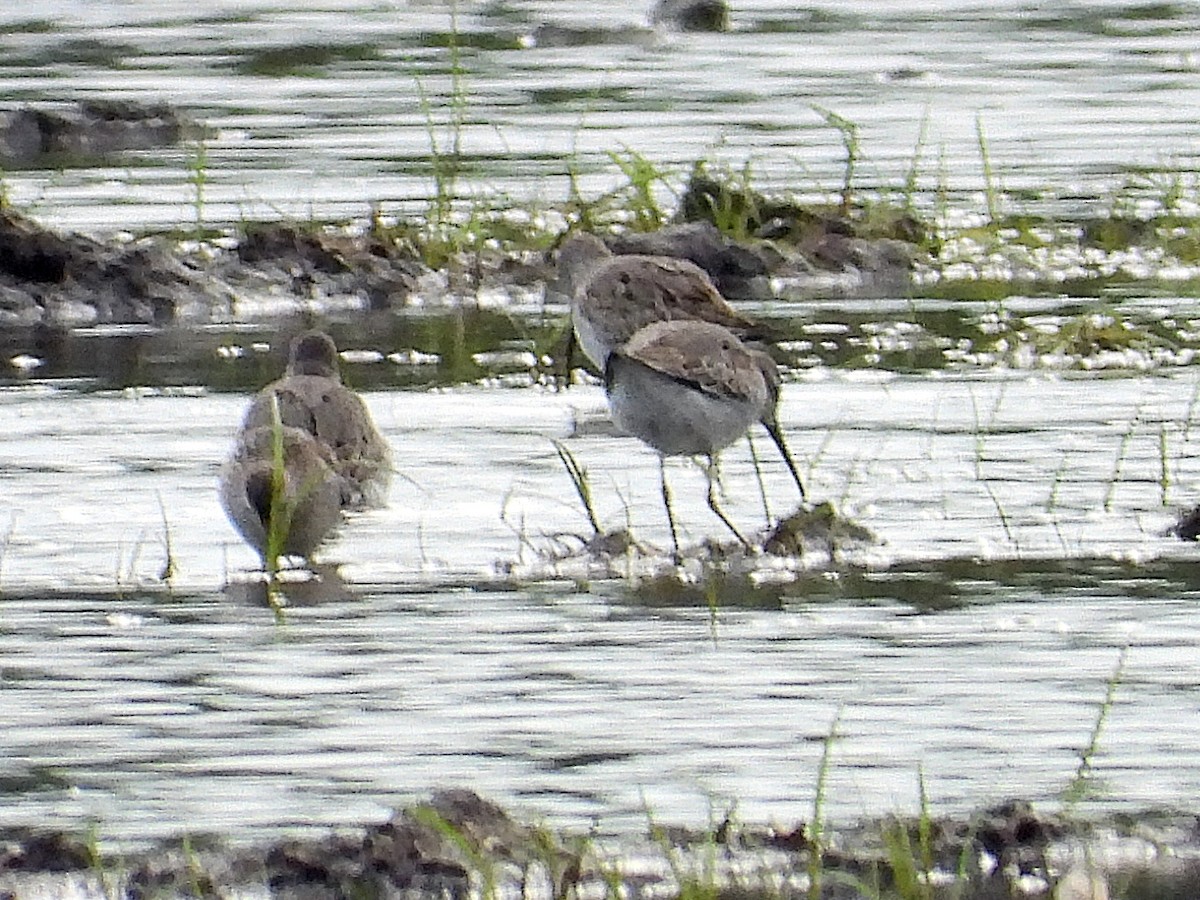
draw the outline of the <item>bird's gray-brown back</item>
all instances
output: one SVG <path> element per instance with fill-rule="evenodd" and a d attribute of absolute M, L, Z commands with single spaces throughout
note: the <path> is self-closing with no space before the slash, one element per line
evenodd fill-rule
<path fill-rule="evenodd" d="M 283 377 L 261 389 L 251 402 L 242 422 L 242 431 L 271 426 L 277 407 L 282 425 L 306 431 L 331 450 L 338 473 L 345 478 L 351 490 L 350 506 L 378 506 L 384 503 L 391 472 L 390 449 L 361 397 L 343 384 L 337 366 L 337 352 L 332 340 L 322 332 L 308 332 L 293 340 L 288 367 Z"/>
<path fill-rule="evenodd" d="M 757 337 L 765 331 L 762 327 L 733 308 L 721 295 L 706 272 L 690 261 L 667 256 L 611 255 L 603 243 L 593 235 L 580 234 L 569 239 L 559 253 L 559 267 L 563 282 L 573 286 L 572 319 L 576 335 L 587 356 L 602 371 L 610 353 L 625 343 L 642 328 L 659 321 L 696 320 L 722 325 L 740 337 Z"/>

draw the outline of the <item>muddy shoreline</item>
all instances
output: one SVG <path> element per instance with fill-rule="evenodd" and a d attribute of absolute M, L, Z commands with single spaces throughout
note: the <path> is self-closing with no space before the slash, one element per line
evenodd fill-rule
<path fill-rule="evenodd" d="M 1150 812 L 1091 821 L 1044 813 L 1019 800 L 949 819 L 887 819 L 815 829 L 807 822 L 776 827 L 725 822 L 708 834 L 667 827 L 619 837 L 560 833 L 526 825 L 469 792 L 451 791 L 399 812 L 383 825 L 354 824 L 327 836 L 246 847 L 197 837 L 125 854 L 104 851 L 102 823 L 94 835 L 42 829 L 0 833 L 0 898 L 82 896 L 458 897 L 462 896 L 599 897 L 958 897 L 1160 898 L 1200 896 L 1200 829 L 1196 813 Z M 556 294 L 552 243 L 474 245 L 431 265 L 404 224 L 380 219 L 348 224 L 251 223 L 236 232 L 97 237 L 53 231 L 10 208 L 0 208 L 0 330 L 13 367 L 37 372 L 68 332 L 105 326 L 180 331 L 180 341 L 194 344 L 205 326 L 335 317 L 362 321 L 431 309 L 538 307 Z M 701 257 L 731 299 L 774 299 L 776 284 L 787 283 L 790 297 L 907 297 L 924 238 L 902 219 L 886 235 L 861 236 L 848 218 L 754 200 L 754 240 L 730 241 L 682 212 L 683 221 L 648 235 L 613 233 L 614 250 Z M 1102 360 L 1125 350 L 1140 333 L 1088 320 L 1078 333 L 1027 331 L 1029 352 Z M 918 345 L 919 331 L 876 334 L 875 351 L 945 355 L 947 344 Z M 264 356 L 246 361 L 245 383 L 260 383 L 279 367 Z M 539 346 L 501 347 L 540 366 Z M 144 359 L 130 365 L 130 384 L 146 384 Z M 1149 333 L 1145 357 L 1169 345 Z M 988 326 L 1000 332 L 1009 324 L 999 318 Z M 469 334 L 481 326 L 474 318 L 462 330 Z M 982 351 L 970 364 L 991 364 Z M 1005 290 L 1025 287 L 1018 277 Z M 944 255 L 942 272 L 955 265 Z"/>
<path fill-rule="evenodd" d="M 528 242 L 503 244 L 485 240 L 473 249 L 432 247 L 405 223 L 379 221 L 337 224 L 273 222 L 247 223 L 234 232 L 193 237 L 177 234 L 122 235 L 100 238 L 51 230 L 12 208 L 0 205 L 0 328 L 64 329 L 102 325 L 195 325 L 252 320 L 266 314 L 299 313 L 316 308 L 366 314 L 489 302 L 512 305 L 562 296 L 554 261 L 554 247 L 567 231 L 528 236 Z M 850 219 L 778 203 L 773 217 L 757 223 L 760 229 L 782 230 L 775 240 L 732 241 L 696 210 L 683 209 L 680 221 L 652 232 L 603 232 L 615 253 L 652 253 L 688 259 L 706 269 L 728 300 L 771 300 L 770 277 L 784 277 L 795 290 L 863 297 L 904 294 L 918 246 L 892 237 L 858 237 Z M 721 186 L 694 178 L 686 201 L 694 207 Z"/>
<path fill-rule="evenodd" d="M 1045 814 L 1023 800 L 1008 801 L 962 817 L 889 817 L 838 829 L 801 822 L 784 826 L 749 825 L 729 816 L 704 833 L 649 821 L 645 835 L 571 834 L 517 821 L 500 807 L 463 788 L 436 792 L 429 800 L 401 809 L 383 824 L 346 829 L 311 839 L 286 839 L 259 846 L 232 847 L 213 837 L 185 838 L 131 854 L 107 854 L 99 848 L 96 835 L 24 828 L 0 835 L 0 896 L 193 897 L 257 896 L 310 898 L 377 897 L 716 897 L 770 898 L 947 897 L 1165 898 L 1197 896 L 1200 891 L 1200 835 L 1195 814 L 1158 811 L 1085 822 L 1065 814 Z"/>

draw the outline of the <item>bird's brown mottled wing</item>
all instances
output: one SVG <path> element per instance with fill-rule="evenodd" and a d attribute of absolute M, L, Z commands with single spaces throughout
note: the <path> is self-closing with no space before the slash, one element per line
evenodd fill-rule
<path fill-rule="evenodd" d="M 242 425 L 243 430 L 271 425 L 271 395 L 277 396 L 282 424 L 307 431 L 331 451 L 336 461 L 336 469 L 351 485 L 361 489 L 362 496 L 351 505 L 382 506 L 391 470 L 391 454 L 386 440 L 377 429 L 363 400 L 350 389 L 326 377 L 298 375 L 285 377 L 261 390 L 248 409 Z"/>
<path fill-rule="evenodd" d="M 768 388 L 760 365 L 741 341 L 727 329 L 712 323 L 679 320 L 655 323 L 642 329 L 629 340 L 620 353 L 670 377 L 690 382 L 711 395 L 748 400 L 761 407 L 767 402 Z"/>
<path fill-rule="evenodd" d="M 738 333 L 752 329 L 755 325 L 726 302 L 704 271 L 690 262 L 663 257 L 617 256 L 599 265 L 584 287 L 582 301 L 590 316 L 610 324 L 614 344 L 623 343 L 638 330 L 654 322 L 685 319 L 713 322 Z"/>

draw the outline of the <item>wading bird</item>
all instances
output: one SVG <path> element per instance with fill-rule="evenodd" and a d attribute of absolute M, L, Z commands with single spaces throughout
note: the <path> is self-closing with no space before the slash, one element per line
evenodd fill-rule
<path fill-rule="evenodd" d="M 218 492 L 227 516 L 246 541 L 258 551 L 268 569 L 275 569 L 278 555 L 311 558 L 313 552 L 341 520 L 343 511 L 384 504 L 391 473 L 390 450 L 361 398 L 341 383 L 334 341 L 321 331 L 308 331 L 293 339 L 285 375 L 257 392 L 246 411 L 232 453 L 221 469 Z"/>
<path fill-rule="evenodd" d="M 578 233 L 567 240 L 559 251 L 558 262 L 561 281 L 571 294 L 573 331 L 580 347 L 601 372 L 606 372 L 611 353 L 628 344 L 639 330 L 658 322 L 700 321 L 724 327 L 738 339 L 749 340 L 767 337 L 766 329 L 739 313 L 723 298 L 705 271 L 691 262 L 671 257 L 611 254 L 603 242 L 592 234 Z M 802 501 L 806 496 L 804 485 L 776 418 L 781 382 L 776 365 L 765 352 L 747 346 L 743 349 L 752 355 L 768 389 L 768 401 L 762 405 L 757 420 L 763 424 L 777 447 L 799 491 Z"/>
<path fill-rule="evenodd" d="M 335 471 L 345 479 L 348 492 L 347 508 L 359 508 L 384 505 L 392 471 L 389 445 L 377 428 L 362 398 L 341 382 L 336 345 L 327 334 L 314 330 L 298 335 L 291 344 L 288 364 L 283 377 L 259 390 L 246 413 L 242 425 L 243 431 L 272 425 L 272 403 L 277 404 L 282 425 L 304 429 L 333 453 Z"/>
<path fill-rule="evenodd" d="M 707 457 L 708 506 L 748 550 L 753 547 L 721 509 L 717 500 L 716 467 L 719 452 L 739 439 L 757 421 L 773 420 L 779 377 L 773 361 L 763 353 L 752 350 L 727 328 L 708 322 L 677 320 L 653 323 L 639 330 L 622 346 L 609 354 L 604 375 L 612 418 L 617 427 L 639 438 L 659 453 L 662 495 L 668 518 L 676 561 L 680 558 L 678 534 L 665 473 L 665 457 L 678 455 Z"/>
<path fill-rule="evenodd" d="M 233 453 L 220 469 L 219 486 L 221 503 L 229 519 L 248 544 L 256 550 L 268 568 L 274 568 L 278 556 L 296 556 L 311 560 L 312 554 L 341 521 L 346 482 L 335 472 L 333 457 L 329 450 L 306 431 L 289 426 L 252 428 L 239 434 Z"/>

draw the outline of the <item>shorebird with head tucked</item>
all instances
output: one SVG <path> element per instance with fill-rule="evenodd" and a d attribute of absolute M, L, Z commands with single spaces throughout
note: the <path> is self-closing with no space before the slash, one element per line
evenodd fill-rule
<path fill-rule="evenodd" d="M 609 354 L 627 341 L 639 329 L 655 322 L 683 319 L 706 321 L 725 326 L 741 338 L 761 336 L 761 327 L 734 309 L 722 296 L 706 272 L 691 261 L 673 257 L 632 254 L 613 255 L 600 238 L 588 233 L 577 233 L 564 242 L 558 253 L 557 263 L 561 282 L 571 297 L 572 323 L 579 345 L 599 371 L 603 371 Z"/>
<path fill-rule="evenodd" d="M 222 466 L 219 478 L 219 492 L 222 505 L 231 522 L 242 536 L 259 554 L 269 569 L 274 569 L 278 556 L 298 556 L 308 559 L 341 520 L 346 484 L 335 471 L 335 461 L 329 449 L 305 430 L 288 426 L 251 428 L 239 434 L 233 453 Z"/>
<path fill-rule="evenodd" d="M 727 328 L 710 322 L 678 320 L 652 323 L 636 332 L 623 346 L 609 354 L 605 371 L 605 382 L 614 424 L 659 451 L 662 494 L 668 517 L 676 559 L 680 559 L 678 535 L 665 474 L 665 457 L 674 455 L 703 456 L 708 458 L 708 506 L 748 550 L 752 546 L 718 505 L 715 472 L 719 452 L 743 436 L 756 421 L 774 420 L 773 408 L 777 398 L 778 376 L 774 363 L 764 354 L 750 349 Z"/>
<path fill-rule="evenodd" d="M 288 365 L 283 377 L 265 387 L 256 395 L 243 419 L 242 432 L 272 426 L 274 406 L 278 407 L 281 424 L 307 432 L 332 452 L 332 468 L 345 482 L 347 493 L 346 508 L 357 508 L 384 505 L 392 469 L 388 444 L 376 427 L 363 399 L 341 382 L 336 345 L 327 334 L 314 330 L 298 335 L 291 344 Z"/>
<path fill-rule="evenodd" d="M 629 343 L 635 334 L 654 323 L 696 321 L 721 326 L 739 340 L 765 337 L 765 329 L 733 308 L 721 295 L 705 271 L 690 261 L 665 256 L 613 255 L 597 236 L 580 232 L 565 241 L 558 254 L 559 278 L 571 296 L 572 326 L 579 346 L 600 371 L 606 373 L 611 354 Z M 769 392 L 756 417 L 769 432 L 804 500 L 805 488 L 776 417 L 781 383 L 775 362 L 764 352 L 743 345 L 742 350 L 751 354 Z"/>

